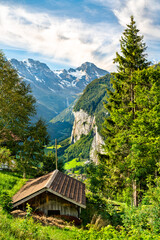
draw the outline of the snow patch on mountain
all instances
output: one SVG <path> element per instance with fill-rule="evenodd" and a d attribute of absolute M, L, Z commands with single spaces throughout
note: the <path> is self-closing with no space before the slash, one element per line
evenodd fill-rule
<path fill-rule="evenodd" d="M 30 68 L 31 66 L 32 68 L 32 65 L 29 60 L 30 59 L 25 59 L 22 61 L 25 65 L 26 63 L 26 66 Z"/>
<path fill-rule="evenodd" d="M 45 81 L 40 79 L 39 79 L 35 74 L 35 77 L 36 81 L 43 82 Z"/>
<path fill-rule="evenodd" d="M 76 70 L 78 71 L 72 72 L 69 74 L 71 75 L 79 79 L 80 79 L 84 76 L 86 76 L 86 73 L 81 70 L 80 71 Z"/>
<path fill-rule="evenodd" d="M 108 72 L 95 66 L 94 64 L 87 62 L 83 64 L 79 67 L 74 69 L 72 67 L 68 70 L 65 69 L 61 70 L 52 70 L 44 63 L 31 59 L 20 61 L 16 59 L 11 59 L 10 62 L 14 68 L 18 71 L 19 76 L 25 81 L 30 84 L 33 94 L 36 99 L 40 101 L 38 108 L 39 113 L 43 114 L 38 116 L 41 117 L 46 118 L 46 109 L 51 115 L 53 110 L 53 117 L 58 114 L 71 104 L 84 89 L 88 83 L 95 79 L 103 76 L 107 74 Z"/>

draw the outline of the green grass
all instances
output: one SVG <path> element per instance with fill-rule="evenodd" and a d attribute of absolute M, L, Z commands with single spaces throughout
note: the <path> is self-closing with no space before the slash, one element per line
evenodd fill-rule
<path fill-rule="evenodd" d="M 0 209 L 0 239 L 3 240 L 14 240 L 21 239 L 28 240 L 32 239 L 39 240 L 51 240 L 49 239 L 59 240 L 76 239 L 76 234 L 74 230 L 73 231 L 68 229 L 60 229 L 53 226 L 43 226 L 39 223 L 35 223 L 32 218 L 21 219 L 17 218 L 16 219 L 4 212 Z"/>
<path fill-rule="evenodd" d="M 74 227 L 71 228 L 59 229 L 53 226 L 43 226 L 39 223 L 35 223 L 32 218 L 20 219 L 14 219 L 11 215 L 4 213 L 0 208 L 0 239 L 3 240 L 112 240 L 151 240 L 160 240 L 160 236 L 147 230 L 140 231 L 139 229 L 135 229 L 127 232 L 124 228 L 121 228 L 121 231 L 118 231 L 113 227 L 109 225 L 106 227 L 100 229 L 102 230 L 97 230 L 96 228 L 90 227 L 89 230 L 78 229 Z"/>
<path fill-rule="evenodd" d="M 5 191 L 11 196 L 13 196 L 24 184 L 27 180 L 26 179 L 22 179 L 22 175 L 21 177 L 19 174 L 6 171 L 0 171 L 0 192 Z"/>
<path fill-rule="evenodd" d="M 55 145 L 50 146 L 46 147 L 46 149 L 51 150 L 51 149 L 55 149 Z M 61 148 L 61 145 L 57 145 L 57 149 Z"/>
<path fill-rule="evenodd" d="M 64 157 L 65 161 L 66 162 L 70 161 L 76 158 L 83 159 L 89 159 L 89 155 L 91 147 L 91 146 L 93 139 L 93 133 L 91 130 L 90 133 L 87 135 L 82 135 L 80 139 L 73 144 L 68 147 L 65 151 L 65 153 L 63 157 Z"/>
<path fill-rule="evenodd" d="M 65 162 L 64 169 L 67 170 L 68 170 L 76 168 L 78 165 L 78 167 L 81 166 L 83 167 L 85 162 L 87 161 L 85 160 L 81 161 L 80 162 L 78 158 L 76 158 L 72 160 L 66 163 Z"/>

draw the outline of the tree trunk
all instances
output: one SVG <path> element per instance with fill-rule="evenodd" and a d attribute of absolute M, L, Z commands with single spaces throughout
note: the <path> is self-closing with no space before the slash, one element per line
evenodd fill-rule
<path fill-rule="evenodd" d="M 136 208 L 138 205 L 138 198 L 137 189 L 137 185 L 136 180 L 133 180 L 133 204 Z"/>
<path fill-rule="evenodd" d="M 24 180 L 26 177 L 26 171 L 24 169 L 23 176 Z"/>

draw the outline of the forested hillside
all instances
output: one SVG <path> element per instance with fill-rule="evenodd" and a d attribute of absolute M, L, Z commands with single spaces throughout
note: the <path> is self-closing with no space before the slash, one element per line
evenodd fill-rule
<path fill-rule="evenodd" d="M 112 75 L 108 74 L 102 78 L 96 79 L 89 84 L 88 85 L 83 92 L 82 96 L 80 98 L 75 105 L 73 109 L 73 112 L 80 112 L 80 110 L 82 110 L 86 113 L 93 118 L 95 118 L 95 123 L 94 125 L 98 126 L 98 131 L 101 132 L 103 123 L 106 116 L 106 112 L 104 106 L 104 102 L 105 104 L 107 97 L 106 90 L 107 86 L 110 90 L 110 80 L 111 76 Z M 80 137 L 80 139 L 76 142 L 71 144 L 65 151 L 65 153 L 63 157 L 65 161 L 65 162 L 73 160 L 75 164 L 75 165 L 71 164 L 72 168 L 72 170 L 74 170 L 78 168 L 79 162 L 84 163 L 82 164 L 81 165 L 81 169 L 85 167 L 85 162 L 89 160 L 90 158 L 90 154 L 95 133 L 94 132 L 93 127 L 89 127 L 92 128 L 84 134 L 79 133 Z M 88 119 L 86 117 L 86 121 L 83 122 L 84 128 L 87 128 L 87 124 L 91 124 L 92 123 L 87 123 Z M 77 126 L 75 123 L 77 132 L 81 132 L 81 126 Z M 79 161 L 76 165 L 75 159 Z M 72 132 L 74 131 L 74 127 L 73 126 Z M 84 120 L 83 118 L 82 121 Z"/>
<path fill-rule="evenodd" d="M 88 84 L 83 93 L 83 94 L 74 106 L 73 111 L 77 112 L 78 111 L 83 110 L 90 115 L 94 115 L 96 119 L 96 123 L 98 126 L 99 130 L 100 130 L 104 121 L 104 117 L 106 116 L 106 112 L 104 108 L 104 104 L 107 100 L 107 95 L 106 88 L 111 89 L 110 78 L 111 80 L 111 76 L 112 75 L 108 74 L 102 78 L 96 79 L 89 84 Z"/>

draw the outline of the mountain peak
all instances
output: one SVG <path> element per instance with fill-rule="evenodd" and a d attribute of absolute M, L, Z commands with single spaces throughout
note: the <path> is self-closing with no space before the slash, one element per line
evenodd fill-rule
<path fill-rule="evenodd" d="M 52 71 L 46 64 L 36 60 L 30 58 L 22 61 L 19 61 L 15 59 L 11 59 L 10 61 L 12 65 L 18 72 L 19 76 L 23 78 L 26 82 L 30 84 L 33 94 L 37 100 L 38 112 L 39 116 L 43 117 L 48 119 L 46 115 L 45 111 L 54 116 L 58 113 L 65 109 L 68 105 L 74 101 L 78 94 L 82 92 L 88 83 L 89 83 L 93 80 L 103 76 L 107 74 L 107 71 L 97 68 L 93 63 L 87 62 L 83 63 L 79 68 L 71 68 L 68 70 L 63 69 L 63 70 Z"/>
<path fill-rule="evenodd" d="M 86 65 L 84 66 L 88 66 L 91 67 L 96 65 L 90 62 L 86 62 L 84 63 L 80 66 Z"/>
<path fill-rule="evenodd" d="M 81 70 L 84 71 L 90 68 L 95 68 L 96 67 L 93 63 L 87 62 L 83 63 L 79 68 L 78 66 L 77 70 Z"/>
<path fill-rule="evenodd" d="M 27 67 L 32 68 L 42 68 L 46 70 L 50 70 L 50 68 L 44 63 L 40 62 L 40 61 L 29 58 L 27 59 L 26 59 L 22 61 Z"/>

